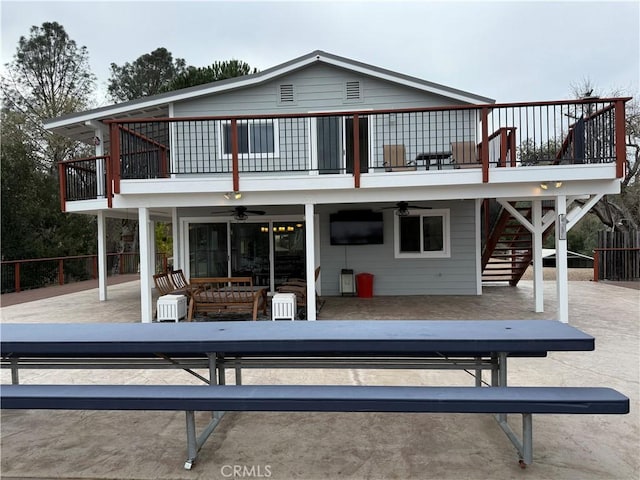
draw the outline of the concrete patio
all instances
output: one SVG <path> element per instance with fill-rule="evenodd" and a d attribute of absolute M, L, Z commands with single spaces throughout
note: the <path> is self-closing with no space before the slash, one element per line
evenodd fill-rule
<path fill-rule="evenodd" d="M 217 479 L 234 478 L 313 479 L 484 479 L 509 478 L 548 479 L 636 479 L 640 477 L 640 418 L 638 411 L 640 396 L 640 291 L 603 283 L 575 281 L 569 283 L 570 323 L 597 338 L 595 352 L 553 353 L 546 358 L 510 360 L 509 383 L 515 385 L 612 386 L 631 398 L 631 414 L 622 416 L 539 415 L 534 417 L 534 463 L 524 471 L 519 468 L 516 453 L 490 415 L 274 413 L 229 413 L 203 448 L 192 472 L 181 468 L 185 458 L 184 414 L 171 412 L 7 411 L 1 415 L 1 478 L 114 479 Z M 526 280 L 517 287 L 486 287 L 483 297 L 432 296 L 355 298 L 326 297 L 318 319 L 554 319 L 556 306 L 554 282 L 545 282 L 545 313 L 534 313 L 532 283 Z M 83 291 L 1 308 L 2 322 L 139 322 L 139 283 L 135 281 L 109 287 L 109 302 L 98 302 L 97 289 Z M 250 370 L 243 373 L 244 383 L 471 385 L 473 381 L 465 372 L 339 370 Z M 184 372 L 165 371 L 109 370 L 92 371 L 21 371 L 22 383 L 194 383 L 198 381 Z M 1 383 L 9 383 L 9 371 L 1 372 Z M 514 429 L 520 419 L 513 416 Z"/>

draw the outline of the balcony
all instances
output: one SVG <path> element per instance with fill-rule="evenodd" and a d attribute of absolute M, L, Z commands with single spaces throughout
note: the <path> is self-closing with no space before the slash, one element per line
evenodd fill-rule
<path fill-rule="evenodd" d="M 623 177 L 626 163 L 624 106 L 628 98 L 616 98 L 536 103 L 502 104 L 452 107 L 331 113 L 215 117 L 126 119 L 109 121 L 108 155 L 65 161 L 59 164 L 62 209 L 70 201 L 102 199 L 111 207 L 113 197 L 121 193 L 121 183 L 128 181 L 221 180 L 220 190 L 241 191 L 241 182 L 258 179 L 276 179 L 298 183 L 300 176 L 331 180 L 324 185 L 335 185 L 336 178 L 357 189 L 369 177 L 372 185 L 382 187 L 394 176 L 413 185 L 412 176 L 440 170 L 443 174 L 474 171 L 478 182 L 484 184 L 541 166 L 565 165 L 589 178 L 588 166 L 608 164 L 614 166 L 615 178 Z"/>

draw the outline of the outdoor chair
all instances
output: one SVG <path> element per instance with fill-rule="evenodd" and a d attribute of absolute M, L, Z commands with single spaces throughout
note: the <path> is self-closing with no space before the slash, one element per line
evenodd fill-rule
<path fill-rule="evenodd" d="M 391 172 L 416 170 L 416 166 L 414 161 L 406 162 L 405 146 L 401 144 L 396 145 L 383 145 L 383 164 L 385 168 L 385 171 Z"/>
<path fill-rule="evenodd" d="M 456 168 L 477 168 L 482 166 L 478 161 L 477 149 L 474 141 L 464 141 L 462 142 L 451 142 L 452 162 Z"/>
<path fill-rule="evenodd" d="M 153 275 L 154 284 L 160 296 L 176 293 L 175 292 L 176 289 L 171 280 L 170 276 L 166 273 L 161 273 Z"/>

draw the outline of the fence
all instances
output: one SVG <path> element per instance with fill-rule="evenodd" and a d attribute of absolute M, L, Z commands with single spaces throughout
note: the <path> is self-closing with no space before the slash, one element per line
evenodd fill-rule
<path fill-rule="evenodd" d="M 73 256 L 5 261 L 0 262 L 1 268 L 1 293 L 19 292 L 25 290 L 47 287 L 56 284 L 61 285 L 98 278 L 98 266 L 97 255 Z M 139 253 L 130 253 L 113 253 L 107 254 L 107 275 L 139 273 Z M 156 272 L 167 270 L 167 254 L 156 254 L 155 268 Z"/>
<path fill-rule="evenodd" d="M 598 237 L 598 247 L 594 249 L 594 281 L 602 280 L 625 281 L 636 281 L 640 280 L 640 230 L 633 230 L 629 232 L 599 232 Z"/>

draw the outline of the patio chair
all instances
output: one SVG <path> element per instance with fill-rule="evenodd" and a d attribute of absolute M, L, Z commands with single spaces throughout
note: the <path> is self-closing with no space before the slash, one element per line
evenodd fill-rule
<path fill-rule="evenodd" d="M 391 172 L 402 171 L 409 171 L 416 170 L 416 165 L 414 161 L 406 162 L 405 147 L 402 143 L 395 145 L 383 145 L 383 164 L 385 168 L 385 171 Z"/>
<path fill-rule="evenodd" d="M 463 141 L 461 142 L 451 142 L 452 162 L 456 168 L 477 168 L 482 166 L 478 161 L 477 149 L 474 141 Z"/>
<path fill-rule="evenodd" d="M 165 273 L 161 273 L 153 275 L 154 284 L 160 296 L 171 294 L 174 294 L 176 289 L 170 278 L 169 274 Z"/>
<path fill-rule="evenodd" d="M 173 284 L 176 289 L 181 290 L 188 290 L 190 286 L 189 282 L 187 281 L 182 269 L 177 270 L 172 270 L 170 273 L 170 277 Z"/>

